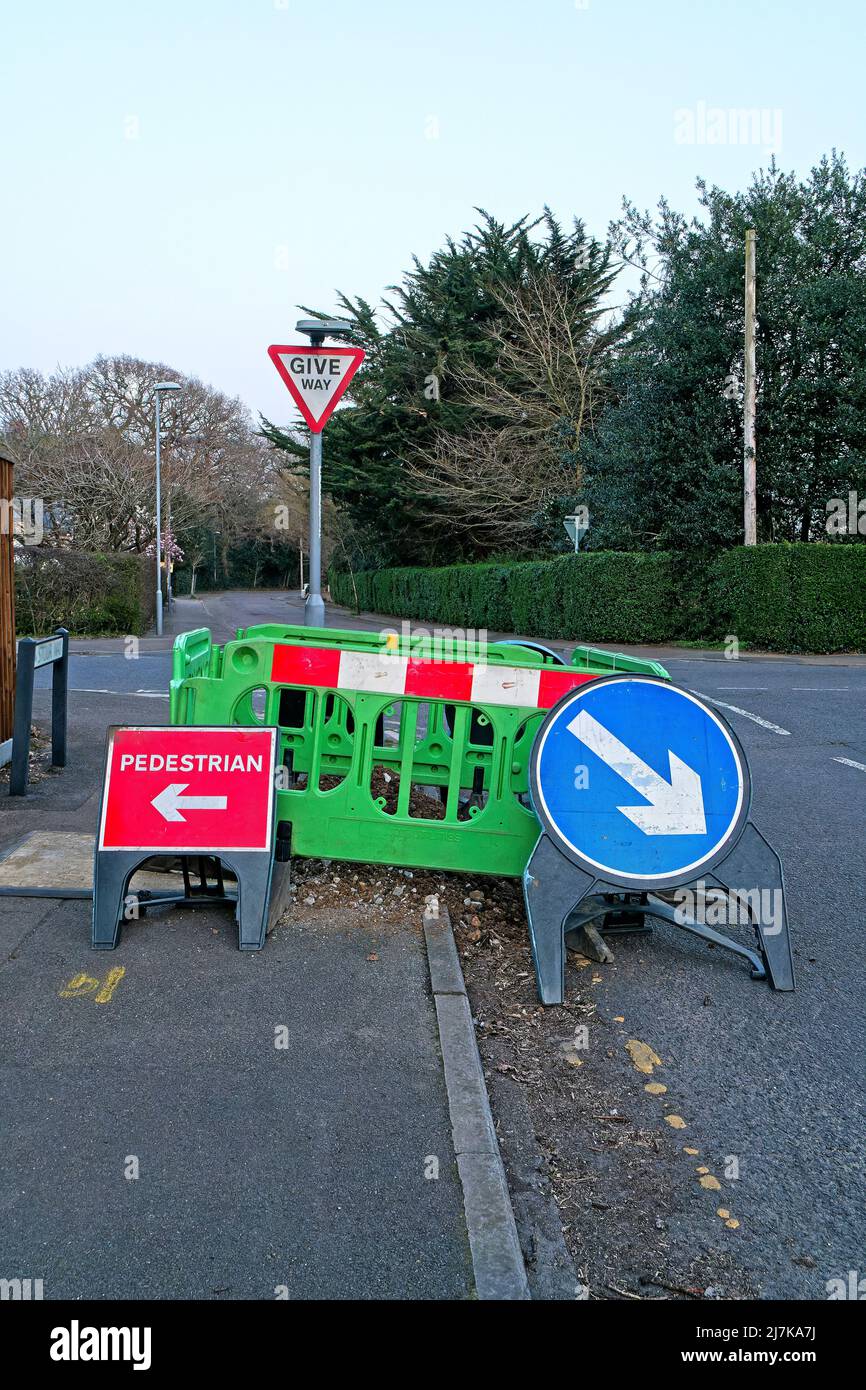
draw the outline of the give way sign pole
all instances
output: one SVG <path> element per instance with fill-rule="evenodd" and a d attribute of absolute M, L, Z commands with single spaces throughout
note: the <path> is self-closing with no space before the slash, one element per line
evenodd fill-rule
<path fill-rule="evenodd" d="M 310 346 L 270 345 L 268 354 L 293 398 L 310 430 L 309 590 L 305 606 L 305 624 L 314 627 L 325 627 L 325 612 L 321 589 L 321 489 L 322 431 L 338 401 L 342 397 L 365 355 L 363 349 L 340 347 L 323 347 L 325 336 L 352 331 L 349 323 L 336 320 L 301 320 L 296 325 L 296 330 L 310 336 Z"/>

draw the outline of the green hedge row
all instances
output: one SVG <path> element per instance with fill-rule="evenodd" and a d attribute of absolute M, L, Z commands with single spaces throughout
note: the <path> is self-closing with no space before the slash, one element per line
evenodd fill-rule
<path fill-rule="evenodd" d="M 767 544 L 712 554 L 590 552 L 538 562 L 469 564 L 435 569 L 402 568 L 354 574 L 333 571 L 329 580 L 334 601 L 353 607 L 368 611 L 448 625 L 586 642 L 659 643 L 683 640 L 720 642 L 732 633 L 747 647 L 769 650 L 823 652 L 866 649 L 866 544 Z"/>
<path fill-rule="evenodd" d="M 43 635 L 62 625 L 68 628 L 71 634 L 84 636 L 142 634 L 153 624 L 155 605 L 155 586 L 151 561 L 146 557 L 132 554 L 98 553 L 23 546 L 15 551 L 16 622 L 18 635 Z"/>

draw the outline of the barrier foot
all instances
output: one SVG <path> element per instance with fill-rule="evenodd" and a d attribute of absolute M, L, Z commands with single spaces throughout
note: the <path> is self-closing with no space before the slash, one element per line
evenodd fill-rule
<path fill-rule="evenodd" d="M 570 862 L 544 833 L 538 840 L 523 876 L 523 889 L 539 996 L 544 1005 L 563 1004 L 565 995 L 565 922 L 593 887 L 595 879 Z"/>
<path fill-rule="evenodd" d="M 766 977 L 766 972 L 760 956 L 755 951 L 724 935 L 708 925 L 698 922 L 691 918 L 684 918 L 677 915 L 678 910 L 665 904 L 656 903 L 646 906 L 647 913 L 669 922 L 681 929 L 713 944 L 724 948 L 748 960 L 752 968 L 752 978 L 761 979 Z"/>
<path fill-rule="evenodd" d="M 737 844 L 723 862 L 713 868 L 712 878 L 731 894 L 742 896 L 760 892 L 761 911 L 752 915 L 769 984 L 775 991 L 793 991 L 795 987 L 793 963 L 788 926 L 783 873 L 779 856 L 753 824 L 748 822 Z M 768 915 L 771 920 L 764 921 L 764 893 L 772 894 L 772 910 Z"/>
<path fill-rule="evenodd" d="M 139 853 L 97 853 L 95 861 L 91 940 L 92 950 L 114 950 L 119 940 L 121 924 L 125 916 L 128 885 L 135 871 L 147 858 Z"/>

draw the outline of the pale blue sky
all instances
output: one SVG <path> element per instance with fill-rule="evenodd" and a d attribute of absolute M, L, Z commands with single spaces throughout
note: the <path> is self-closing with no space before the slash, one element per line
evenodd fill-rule
<path fill-rule="evenodd" d="M 684 108 L 759 108 L 782 119 L 781 165 L 803 172 L 835 145 L 855 168 L 866 163 L 866 13 L 860 0 L 588 0 L 443 0 L 430 4 L 372 0 L 0 0 L 0 150 L 2 297 L 0 368 L 83 364 L 98 353 L 130 352 L 199 376 L 280 422 L 294 417 L 288 397 L 266 354 L 268 343 L 292 341 L 297 302 L 331 307 L 336 287 L 374 300 L 408 265 L 472 223 L 476 204 L 507 220 L 549 204 L 566 222 L 576 213 L 600 236 L 626 194 L 648 206 L 663 192 L 675 206 L 692 211 L 696 174 L 731 188 L 744 185 L 752 169 L 769 161 L 764 143 L 682 143 Z"/>

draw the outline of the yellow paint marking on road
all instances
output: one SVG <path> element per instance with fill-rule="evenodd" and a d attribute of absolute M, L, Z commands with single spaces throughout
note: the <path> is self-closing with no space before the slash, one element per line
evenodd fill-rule
<path fill-rule="evenodd" d="M 649 1082 L 644 1086 L 644 1090 L 648 1093 L 654 1095 L 661 1095 L 667 1093 L 667 1088 L 664 1084 L 657 1082 Z"/>
<path fill-rule="evenodd" d="M 108 971 L 103 980 L 80 973 L 73 976 L 59 992 L 59 998 L 71 998 L 93 996 L 96 1003 L 101 1004 L 110 1002 L 119 983 L 125 974 L 125 967 L 115 967 Z"/>
<path fill-rule="evenodd" d="M 717 1178 L 711 1174 L 707 1174 L 699 1178 L 701 1186 L 706 1190 L 717 1191 L 721 1191 L 721 1185 Z"/>
<path fill-rule="evenodd" d="M 98 1004 L 104 1004 L 110 1002 L 114 992 L 121 980 L 125 974 L 125 967 L 115 967 L 108 972 L 101 988 L 95 996 L 95 1002 Z"/>
<path fill-rule="evenodd" d="M 81 973 L 72 977 L 60 992 L 60 997 L 67 998 L 91 994 L 99 988 L 100 981 L 96 978 Z"/>
<path fill-rule="evenodd" d="M 676 1114 L 669 1114 L 664 1117 L 666 1122 L 673 1128 L 678 1129 L 683 1129 L 687 1127 L 685 1120 L 680 1116 Z"/>
<path fill-rule="evenodd" d="M 662 1065 L 662 1060 L 647 1043 L 631 1038 L 626 1044 L 626 1048 L 636 1069 L 643 1073 L 648 1075 L 652 1074 L 654 1067 Z"/>

